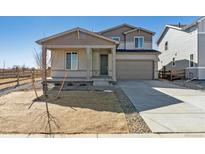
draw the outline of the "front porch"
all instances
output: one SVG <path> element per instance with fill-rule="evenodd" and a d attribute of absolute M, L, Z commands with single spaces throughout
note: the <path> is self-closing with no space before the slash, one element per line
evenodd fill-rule
<path fill-rule="evenodd" d="M 88 47 L 84 47 L 80 46 L 63 48 L 55 47 L 48 46 L 47 49 L 51 51 L 51 77 L 46 80 L 51 83 L 56 83 L 64 81 L 67 82 L 84 82 L 105 81 L 112 82 L 116 81 L 116 77 L 115 58 L 116 53 L 115 46 L 102 46 Z"/>

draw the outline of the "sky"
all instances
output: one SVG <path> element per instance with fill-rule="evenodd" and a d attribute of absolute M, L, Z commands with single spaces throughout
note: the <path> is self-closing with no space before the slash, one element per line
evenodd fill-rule
<path fill-rule="evenodd" d="M 45 37 L 77 27 L 85 28 L 85 29 L 96 32 L 124 23 L 130 24 L 138 27 L 142 27 L 152 31 L 156 32 L 153 43 L 154 43 L 153 47 L 157 50 L 156 44 L 156 40 L 160 34 L 163 28 L 167 24 L 178 24 L 179 22 L 182 24 L 188 24 L 200 17 L 193 16 L 157 16 L 134 16 L 130 17 L 126 16 L 108 17 L 100 17 L 96 16 L 92 17 L 61 17 L 58 16 L 54 17 L 0 17 L 0 68 L 2 68 L 5 62 L 5 67 L 11 67 L 14 65 L 24 65 L 28 67 L 34 67 L 36 66 L 34 58 L 34 51 L 40 51 L 40 47 L 35 41 Z"/>

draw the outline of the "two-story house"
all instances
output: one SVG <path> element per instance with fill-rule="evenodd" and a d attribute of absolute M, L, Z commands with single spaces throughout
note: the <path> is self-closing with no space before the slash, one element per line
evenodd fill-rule
<path fill-rule="evenodd" d="M 121 79 L 158 79 L 158 56 L 160 52 L 152 49 L 152 38 L 155 33 L 146 29 L 129 25 L 127 24 L 123 24 L 100 32 L 93 32 L 80 28 L 76 28 L 36 41 L 38 44 L 42 45 L 43 57 L 45 63 L 46 51 L 49 50 L 51 51 L 51 73 L 52 81 L 61 81 L 64 77 L 68 81 L 79 81 L 77 80 L 92 81 L 99 80 L 101 79 L 109 81 L 115 81 Z"/>
<path fill-rule="evenodd" d="M 159 69 L 162 69 L 163 67 L 167 70 L 177 70 L 186 69 L 186 78 L 193 79 L 205 79 L 205 24 L 205 17 L 202 17 L 197 20 L 191 23 L 192 24 L 185 25 L 179 24 L 175 25 L 169 24 L 171 25 L 166 25 L 159 37 L 157 41 L 158 49 L 161 53 L 159 57 Z"/>

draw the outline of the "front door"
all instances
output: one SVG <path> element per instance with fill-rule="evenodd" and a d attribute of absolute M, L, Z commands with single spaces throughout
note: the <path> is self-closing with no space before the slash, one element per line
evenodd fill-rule
<path fill-rule="evenodd" d="M 108 55 L 104 54 L 102 55 L 100 55 L 100 75 L 108 75 Z"/>

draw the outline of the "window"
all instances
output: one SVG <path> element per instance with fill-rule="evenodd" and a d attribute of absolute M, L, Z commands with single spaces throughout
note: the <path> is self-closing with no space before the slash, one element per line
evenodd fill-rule
<path fill-rule="evenodd" d="M 135 48 L 143 48 L 144 44 L 144 37 L 140 36 L 138 36 L 134 38 L 135 44 Z"/>
<path fill-rule="evenodd" d="M 120 37 L 111 37 L 112 39 L 116 41 L 120 41 Z"/>
<path fill-rule="evenodd" d="M 175 66 L 176 65 L 175 58 L 173 58 L 172 61 L 172 66 Z"/>
<path fill-rule="evenodd" d="M 168 50 L 168 41 L 166 41 L 165 44 L 165 48 L 163 49 Z"/>
<path fill-rule="evenodd" d="M 66 53 L 66 69 L 75 70 L 79 69 L 78 68 L 78 53 L 76 52 L 68 52 L 70 53 Z"/>
<path fill-rule="evenodd" d="M 190 67 L 194 67 L 194 54 L 190 54 L 190 65 L 189 63 Z"/>

